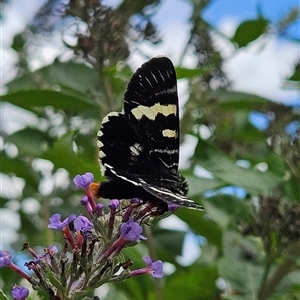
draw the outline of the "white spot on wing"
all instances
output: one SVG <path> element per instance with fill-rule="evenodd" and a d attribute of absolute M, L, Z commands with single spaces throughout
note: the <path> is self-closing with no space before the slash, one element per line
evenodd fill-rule
<path fill-rule="evenodd" d="M 173 138 L 176 137 L 177 133 L 177 132 L 176 130 L 164 129 L 162 132 L 163 137 Z"/>
<path fill-rule="evenodd" d="M 117 112 L 112 112 L 108 114 L 103 118 L 102 123 L 103 124 L 108 122 L 110 117 L 115 116 L 117 116 L 123 113 Z"/>
<path fill-rule="evenodd" d="M 169 105 L 167 106 L 161 106 L 162 110 L 162 114 L 165 116 L 167 116 L 171 114 L 171 111 L 169 109 Z"/>
<path fill-rule="evenodd" d="M 103 151 L 99 151 L 99 157 L 102 158 L 106 156 L 104 152 Z"/>
<path fill-rule="evenodd" d="M 97 147 L 100 149 L 105 145 L 100 141 L 98 139 L 97 143 Z"/>
<path fill-rule="evenodd" d="M 156 103 L 156 104 L 150 107 L 146 106 L 140 105 L 132 109 L 131 112 L 137 120 L 139 120 L 144 116 L 151 120 L 155 120 L 155 119 L 158 114 L 162 114 L 165 116 L 171 115 L 172 114 L 176 115 L 177 113 L 177 106 L 174 104 L 165 105 L 161 105 Z"/>
<path fill-rule="evenodd" d="M 138 109 L 139 109 L 141 113 L 141 118 L 143 115 L 146 116 L 148 119 L 153 120 L 154 120 L 156 116 L 156 114 L 152 111 L 151 107 L 144 106 L 140 105 L 139 107 L 138 105 Z"/>
<path fill-rule="evenodd" d="M 102 129 L 98 130 L 97 135 L 97 137 L 99 137 L 103 136 L 103 132 L 100 130 Z"/>
<path fill-rule="evenodd" d="M 135 143 L 135 144 L 129 147 L 132 155 L 134 156 L 138 156 L 143 149 L 143 148 L 139 143 Z"/>

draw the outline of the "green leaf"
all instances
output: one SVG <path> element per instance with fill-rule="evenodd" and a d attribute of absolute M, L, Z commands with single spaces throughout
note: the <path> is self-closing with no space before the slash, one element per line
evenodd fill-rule
<path fill-rule="evenodd" d="M 23 178 L 24 178 L 27 184 L 31 184 L 33 186 L 37 188 L 38 182 L 37 178 L 35 178 L 29 168 L 29 165 L 22 160 L 17 157 L 12 159 L 13 158 L 8 157 L 5 152 L 0 152 L 1 168 L 1 172 L 2 172 L 9 175 L 13 174 L 18 177 Z"/>
<path fill-rule="evenodd" d="M 5 208 L 6 208 L 7 203 L 11 200 L 7 198 L 4 197 L 6 196 L 0 196 L 0 209 Z"/>
<path fill-rule="evenodd" d="M 98 82 L 94 80 L 99 78 L 98 75 L 97 70 L 88 66 L 84 64 L 80 64 L 72 62 L 71 61 L 63 63 L 56 59 L 52 64 L 44 67 L 32 73 L 31 76 L 26 73 L 26 74 L 16 79 L 8 84 L 9 91 L 12 92 L 19 91 L 25 89 L 50 89 L 54 88 L 61 89 L 61 91 L 66 93 L 73 90 L 73 94 L 75 91 L 83 95 L 89 92 Z"/>
<path fill-rule="evenodd" d="M 6 101 L 10 103 L 28 110 L 35 112 L 37 108 L 43 108 L 49 106 L 51 106 L 58 110 L 70 111 L 71 112 L 76 112 L 76 114 L 82 113 L 84 111 L 88 110 L 97 112 L 97 106 L 94 102 L 89 102 L 83 99 L 65 94 L 63 93 L 50 90 L 24 90 L 2 96 L 3 101 Z"/>
<path fill-rule="evenodd" d="M 298 81 L 299 83 L 300 79 L 300 64 L 299 64 L 295 67 L 295 71 L 289 79 L 289 80 L 294 81 Z"/>
<path fill-rule="evenodd" d="M 42 154 L 42 158 L 50 160 L 54 164 L 56 168 L 63 168 L 67 170 L 70 174 L 72 176 L 79 174 L 82 174 L 86 172 L 91 172 L 95 174 L 99 173 L 98 163 L 95 155 L 95 162 L 89 160 L 83 155 L 78 155 L 72 151 L 72 145 L 74 138 L 74 132 L 69 132 L 58 140 L 54 142 L 53 147 L 48 149 L 49 150 Z"/>
<path fill-rule="evenodd" d="M 287 297 L 283 299 L 289 300 L 287 299 L 293 299 L 298 300 L 297 298 L 293 298 L 292 295 L 297 293 L 300 297 L 300 284 L 299 280 L 300 276 L 300 270 L 294 270 L 288 274 L 284 277 L 282 279 L 279 283 L 274 290 L 274 295 L 283 294 L 287 295 L 285 296 Z M 279 300 L 275 297 L 274 296 L 274 300 L 276 299 Z"/>
<path fill-rule="evenodd" d="M 263 34 L 266 30 L 269 23 L 268 20 L 261 18 L 258 19 L 248 20 L 239 25 L 236 31 L 232 40 L 237 43 L 239 47 L 243 47 L 248 45 L 248 44 L 256 39 Z"/>
<path fill-rule="evenodd" d="M 227 184 L 223 181 L 218 179 L 212 179 L 204 178 L 193 176 L 185 176 L 186 179 L 189 185 L 189 192 L 188 194 L 190 198 L 201 195 L 202 194 L 207 191 L 218 189 L 226 185 Z"/>
<path fill-rule="evenodd" d="M 6 142 L 10 142 L 16 145 L 21 153 L 31 154 L 29 155 L 37 156 L 47 149 L 50 138 L 48 134 L 39 130 L 34 128 L 27 127 L 14 133 L 4 138 Z"/>
<path fill-rule="evenodd" d="M 48 276 L 46 277 L 48 277 L 51 284 L 59 290 L 64 292 L 65 288 L 59 280 L 55 277 L 53 272 L 49 269 L 51 268 L 49 266 L 46 271 L 46 272 Z"/>
<path fill-rule="evenodd" d="M 246 110 L 248 111 L 256 109 L 258 107 L 264 106 L 268 104 L 270 100 L 267 99 L 259 96 L 247 93 L 230 91 L 224 89 L 220 89 L 218 90 L 212 94 L 212 97 L 217 99 L 221 109 L 236 110 Z"/>
<path fill-rule="evenodd" d="M 122 281 L 118 284 L 118 289 L 120 289 L 125 292 L 128 298 L 126 299 L 151 299 L 150 295 L 154 293 L 153 284 L 151 280 L 150 276 L 134 276 L 136 277 L 132 277 L 128 280 Z M 138 269 L 135 264 L 134 266 L 136 267 L 131 267 L 132 270 L 137 269 Z M 143 267 L 145 266 L 144 264 Z"/>
<path fill-rule="evenodd" d="M 299 176 L 295 175 L 290 173 L 288 176 L 290 177 L 287 181 L 284 186 L 285 190 L 288 200 L 292 202 L 296 202 L 300 203 L 300 191 Z"/>
<path fill-rule="evenodd" d="M 224 235 L 223 242 L 224 256 L 219 263 L 219 269 L 221 277 L 228 280 L 239 292 L 250 297 L 249 299 L 256 299 L 256 293 L 259 287 L 263 271 L 263 267 L 256 261 L 260 259 L 256 256 L 260 253 L 258 247 L 252 242 L 244 238 L 238 233 L 231 231 L 227 231 Z M 249 258 L 249 254 L 251 254 L 252 258 Z"/>
<path fill-rule="evenodd" d="M 194 158 L 196 163 L 197 163 L 212 173 L 215 177 L 224 181 L 229 185 L 238 186 L 243 188 L 253 195 L 269 195 L 270 191 L 279 184 L 282 180 L 281 178 L 267 171 L 268 172 L 263 173 L 259 171 L 252 168 L 247 168 L 247 169 L 239 167 L 236 163 L 227 157 L 220 151 L 216 148 L 207 142 L 203 140 L 199 139 L 196 149 Z"/>
<path fill-rule="evenodd" d="M 209 218 L 206 218 L 205 212 L 196 211 L 194 210 L 182 209 L 178 209 L 175 213 L 179 218 L 188 224 L 191 229 L 195 234 L 204 236 L 208 241 L 210 243 L 217 246 L 220 250 L 222 241 L 222 228 L 215 222 Z"/>
<path fill-rule="evenodd" d="M 168 251 L 169 257 L 171 253 L 172 257 L 174 257 L 182 255 L 182 249 L 184 240 L 186 233 L 185 231 L 171 230 L 164 229 L 160 228 L 160 229 L 154 232 L 155 240 L 157 240 L 157 245 L 159 245 L 159 249 L 161 247 Z"/>
<path fill-rule="evenodd" d="M 211 204 L 209 200 L 205 201 L 204 200 L 205 210 L 210 217 L 212 217 L 213 220 L 223 228 L 226 228 L 228 225 L 230 218 L 231 217 L 227 214 L 221 209 Z"/>
<path fill-rule="evenodd" d="M 215 266 L 195 265 L 189 268 L 181 269 L 181 271 L 178 271 L 167 278 L 165 289 L 163 291 L 164 295 L 163 299 L 173 300 L 181 299 L 190 300 L 194 299 L 203 300 L 207 300 L 216 299 L 219 292 L 215 284 L 218 277 L 218 271 Z"/>
<path fill-rule="evenodd" d="M 25 45 L 25 41 L 23 36 L 21 35 L 23 34 L 18 34 L 14 36 L 13 42 L 11 46 L 13 50 L 14 49 L 16 52 L 20 52 L 23 51 Z"/>
<path fill-rule="evenodd" d="M 196 76 L 199 76 L 208 72 L 207 70 L 203 69 L 191 69 L 180 67 L 176 67 L 176 75 L 178 80 L 183 78 L 187 78 L 190 79 Z"/>
<path fill-rule="evenodd" d="M 211 218 L 223 228 L 227 227 L 230 221 L 233 221 L 235 225 L 237 221 L 243 220 L 247 222 L 251 220 L 252 218 L 251 212 L 252 208 L 248 204 L 245 199 L 241 199 L 234 196 L 230 195 L 219 194 L 219 195 L 211 197 L 207 199 L 203 200 L 203 204 L 207 213 L 208 213 Z"/>
<path fill-rule="evenodd" d="M 0 300 L 9 300 L 9 299 L 4 293 L 2 289 L 0 289 Z"/>

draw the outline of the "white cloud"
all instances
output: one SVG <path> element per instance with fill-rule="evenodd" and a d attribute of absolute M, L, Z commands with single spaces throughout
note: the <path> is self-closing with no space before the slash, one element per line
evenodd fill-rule
<path fill-rule="evenodd" d="M 297 90 L 286 90 L 282 88 L 284 81 L 293 74 L 294 68 L 299 58 L 299 46 L 294 43 L 288 42 L 283 42 L 279 40 L 274 36 L 269 36 L 265 37 L 262 37 L 254 42 L 246 48 L 242 48 L 236 51 L 236 54 L 224 61 L 223 68 L 229 78 L 233 83 L 233 89 L 235 90 L 253 93 L 278 101 L 283 102 L 287 104 L 291 104 L 298 100 L 299 102 L 299 95 Z"/>
<path fill-rule="evenodd" d="M 14 36 L 19 33 L 23 31 L 26 25 L 44 4 L 47 0 L 38 0 L 40 1 L 32 0 L 26 0 L 26 6 L 24 1 L 17 0 L 13 0 L 15 1 L 10 1 L 8 5 L 3 6 L 4 10 L 2 13 L 4 17 L 1 25 L 2 27 L 2 32 L 7 34 L 1 35 L 1 42 L 9 44 L 12 42 Z"/>
<path fill-rule="evenodd" d="M 223 69 L 227 76 L 232 82 L 232 86 L 233 90 L 252 93 L 277 101 L 287 104 L 294 104 L 300 101 L 299 91 L 296 89 L 287 89 L 283 88 L 284 81 L 293 74 L 295 66 L 299 59 L 300 47 L 298 43 L 279 39 L 277 35 L 273 34 L 263 35 L 251 43 L 246 47 L 235 49 L 232 43 L 224 37 L 217 33 L 213 33 L 212 37 L 215 47 L 221 54 L 224 60 L 223 65 Z M 236 20 L 227 18 L 220 22 L 220 26 L 219 30 L 228 36 L 232 36 L 237 25 Z"/>

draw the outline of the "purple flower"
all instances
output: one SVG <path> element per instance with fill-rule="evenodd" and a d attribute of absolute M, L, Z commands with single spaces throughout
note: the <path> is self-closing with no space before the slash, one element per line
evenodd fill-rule
<path fill-rule="evenodd" d="M 108 258 L 113 252 L 116 256 L 120 252 L 126 243 L 127 241 L 132 242 L 136 242 L 141 239 L 147 239 L 141 234 L 142 230 L 142 227 L 137 223 L 132 220 L 134 219 L 130 219 L 127 223 L 122 223 L 120 230 L 120 236 L 103 255 L 104 258 Z"/>
<path fill-rule="evenodd" d="M 11 293 L 13 298 L 15 299 L 13 300 L 24 300 L 28 297 L 29 293 L 29 291 L 26 287 L 14 285 L 12 288 L 12 289 Z"/>
<path fill-rule="evenodd" d="M 131 200 L 130 198 L 130 203 L 133 204 L 138 204 L 142 201 L 138 198 L 132 198 Z"/>
<path fill-rule="evenodd" d="M 31 277 L 21 269 L 12 262 L 12 258 L 9 252 L 4 250 L 0 250 L 0 268 L 7 267 L 8 267 L 29 281 L 30 281 Z"/>
<path fill-rule="evenodd" d="M 10 265 L 12 261 L 12 257 L 9 252 L 4 250 L 0 250 L 0 268 L 9 266 Z"/>
<path fill-rule="evenodd" d="M 119 201 L 117 199 L 113 199 L 113 201 L 112 199 L 109 205 L 108 205 L 111 210 L 112 211 L 116 211 L 116 210 L 119 206 Z"/>
<path fill-rule="evenodd" d="M 93 224 L 85 217 L 84 216 L 80 216 L 76 218 L 74 222 L 74 229 L 77 231 L 85 231 L 90 229 L 93 228 Z"/>
<path fill-rule="evenodd" d="M 134 222 L 132 218 L 127 222 L 122 224 L 120 229 L 121 235 L 124 239 L 124 240 L 133 242 L 142 239 L 146 239 L 146 237 L 141 234 L 142 232 L 142 228 L 138 223 Z"/>
<path fill-rule="evenodd" d="M 51 256 L 53 257 L 57 252 L 58 254 L 58 250 L 57 246 L 53 245 L 51 245 L 43 251 L 45 251 L 45 254 L 42 255 L 41 258 L 45 258 L 45 259 L 50 266 L 51 264 Z M 38 263 L 38 259 L 36 262 Z"/>
<path fill-rule="evenodd" d="M 139 269 L 131 271 L 130 274 L 132 276 L 142 275 L 145 274 L 149 274 L 153 277 L 155 278 L 159 278 L 163 277 L 162 268 L 163 270 L 163 264 L 161 260 L 155 261 L 157 262 L 152 262 L 151 258 L 148 256 L 144 256 L 143 259 L 146 263 L 148 265 L 144 268 Z"/>
<path fill-rule="evenodd" d="M 157 262 L 152 262 L 151 258 L 147 255 L 143 257 L 143 260 L 146 262 L 147 266 L 146 268 L 148 268 L 150 273 L 152 277 L 156 278 L 160 278 L 163 277 L 162 268 L 163 270 L 163 264 L 161 260 L 155 261 Z"/>
<path fill-rule="evenodd" d="M 69 242 L 73 250 L 76 246 L 76 244 L 72 234 L 70 230 L 68 225 L 76 218 L 76 215 L 74 214 L 71 215 L 62 222 L 61 221 L 61 215 L 57 213 L 56 213 L 49 218 L 49 223 L 48 228 L 57 230 L 61 230 L 64 234 Z"/>
<path fill-rule="evenodd" d="M 74 179 L 73 180 L 74 183 L 77 187 L 82 188 L 84 189 L 88 187 L 90 183 L 94 182 L 94 175 L 92 173 L 88 172 L 83 175 L 76 175 Z"/>
<path fill-rule="evenodd" d="M 57 230 L 61 230 L 65 227 L 76 218 L 76 215 L 74 214 L 71 215 L 62 222 L 61 221 L 61 215 L 58 213 L 57 213 L 53 215 L 49 218 L 49 223 L 48 228 Z"/>
<path fill-rule="evenodd" d="M 104 205 L 102 203 L 98 203 L 95 208 L 94 213 L 96 216 L 102 216 L 103 214 Z"/>
<path fill-rule="evenodd" d="M 112 199 L 109 205 L 110 211 L 110 215 L 108 225 L 108 236 L 110 239 L 113 231 L 113 227 L 116 214 L 115 213 L 117 209 L 119 206 L 119 201 L 116 199 Z"/>
<path fill-rule="evenodd" d="M 90 214 L 93 212 L 93 209 L 91 205 L 87 196 L 86 195 L 82 197 L 81 201 L 80 201 L 83 206 L 85 206 L 85 207 Z"/>

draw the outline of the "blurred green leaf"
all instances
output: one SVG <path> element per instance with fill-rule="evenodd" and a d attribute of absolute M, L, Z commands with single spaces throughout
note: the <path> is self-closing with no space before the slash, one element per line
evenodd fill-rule
<path fill-rule="evenodd" d="M 0 300 L 9 300 L 9 299 L 4 293 L 2 289 L 0 289 Z"/>
<path fill-rule="evenodd" d="M 212 97 L 217 99 L 218 103 L 220 104 L 220 108 L 222 109 L 241 110 L 239 109 L 246 110 L 253 110 L 264 105 L 268 104 L 270 100 L 259 96 L 247 93 L 240 92 L 230 91 L 224 89 L 220 89 L 212 93 Z"/>
<path fill-rule="evenodd" d="M 95 154 L 95 162 L 86 159 L 84 155 L 78 155 L 72 151 L 73 147 L 72 145 L 74 138 L 74 132 L 69 132 L 58 140 L 53 143 L 53 148 L 49 148 L 46 152 L 43 153 L 42 158 L 49 160 L 54 164 L 56 168 L 63 168 L 67 170 L 70 174 L 72 176 L 79 174 L 82 174 L 86 172 L 91 172 L 95 174 L 99 173 L 99 169 L 97 159 Z"/>
<path fill-rule="evenodd" d="M 22 51 L 25 45 L 25 41 L 23 36 L 21 35 L 23 34 L 18 34 L 14 36 L 13 42 L 11 46 L 13 50 L 14 49 L 17 53 L 18 52 Z"/>
<path fill-rule="evenodd" d="M 193 198 L 194 196 L 198 196 L 203 193 L 211 190 L 218 189 L 226 185 L 227 184 L 223 181 L 218 179 L 211 178 L 213 179 L 204 178 L 193 176 L 185 176 L 186 179 L 189 185 L 189 194 L 188 192 L 189 197 Z"/>
<path fill-rule="evenodd" d="M 38 178 L 35 178 L 29 167 L 30 166 L 18 157 L 12 158 L 8 157 L 4 151 L 0 152 L 1 168 L 1 172 L 10 175 L 14 174 L 18 177 L 22 178 L 27 182 L 25 183 L 35 186 L 37 189 L 38 183 Z"/>
<path fill-rule="evenodd" d="M 261 247 L 260 243 L 256 244 L 253 240 L 248 239 L 242 236 L 239 232 L 231 230 L 225 230 L 223 237 L 223 246 L 224 256 L 227 257 L 232 258 L 237 260 L 250 262 L 252 259 L 252 263 L 258 264 L 262 258 L 261 256 L 260 247 Z"/>
<path fill-rule="evenodd" d="M 259 286 L 263 271 L 263 267 L 258 262 L 258 256 L 259 251 L 255 244 L 246 239 L 242 238 L 238 233 L 232 231 L 228 231 L 224 234 L 223 241 L 224 257 L 220 259 L 219 268 L 221 277 L 227 280 L 241 293 L 246 296 L 251 296 L 251 299 L 256 299 L 256 294 Z"/>
<path fill-rule="evenodd" d="M 239 47 L 243 47 L 248 45 L 248 44 L 256 39 L 263 34 L 266 30 L 269 23 L 269 21 L 265 19 L 261 18 L 258 19 L 248 20 L 240 24 L 236 30 L 236 31 L 232 39 L 233 41 L 237 43 Z"/>
<path fill-rule="evenodd" d="M 208 72 L 208 70 L 202 69 L 190 69 L 181 67 L 177 67 L 175 68 L 176 72 L 176 75 L 178 80 L 181 79 L 186 78 L 190 79 L 194 77 L 195 76 L 200 76 Z"/>
<path fill-rule="evenodd" d="M 9 89 L 10 93 L 18 91 L 25 89 L 50 89 L 54 88 L 61 89 L 61 91 L 66 93 L 71 90 L 76 91 L 81 95 L 84 95 L 90 91 L 97 83 L 94 78 L 98 78 L 97 70 L 84 64 L 75 63 L 71 61 L 63 63 L 56 59 L 52 64 L 39 69 L 31 74 L 30 75 L 27 73 L 11 82 L 7 85 Z"/>
<path fill-rule="evenodd" d="M 233 195 L 220 194 L 215 196 L 210 197 L 203 201 L 203 204 L 207 213 L 208 213 L 211 218 L 223 228 L 225 228 L 228 226 L 229 222 L 234 220 L 234 223 L 237 223 L 237 221 L 243 220 L 247 222 L 252 219 L 251 210 L 252 212 L 252 207 L 248 205 L 245 199 L 238 198 Z"/>
<path fill-rule="evenodd" d="M 289 80 L 294 81 L 295 81 L 299 82 L 300 80 L 300 63 L 296 66 L 295 71 L 289 79 Z"/>
<path fill-rule="evenodd" d="M 3 100 L 15 105 L 34 112 L 38 108 L 44 108 L 48 106 L 51 106 L 58 110 L 70 111 L 76 113 L 77 115 L 87 110 L 97 112 L 97 107 L 93 102 L 89 102 L 85 100 L 59 92 L 54 91 L 50 90 L 24 90 L 2 96 Z"/>
<path fill-rule="evenodd" d="M 0 209 L 5 208 L 7 204 L 11 199 L 8 199 L 3 196 L 0 196 Z"/>
<path fill-rule="evenodd" d="M 206 216 L 205 211 L 203 212 L 192 210 L 182 209 L 178 209 L 175 214 L 182 220 L 188 224 L 191 229 L 195 234 L 204 236 L 209 242 L 215 245 L 220 249 L 221 248 L 222 232 L 222 228 L 215 222 Z"/>
<path fill-rule="evenodd" d="M 295 299 L 297 300 L 299 299 L 293 298 L 293 294 L 296 298 L 296 295 L 300 296 L 300 284 L 299 280 L 300 276 L 300 270 L 295 270 L 286 275 L 282 280 L 276 287 L 274 291 L 274 295 L 275 297 L 270 298 L 273 299 L 277 299 L 275 294 L 280 295 L 285 294 L 289 296 L 289 298 L 284 298 L 287 300 L 291 299 Z"/>
<path fill-rule="evenodd" d="M 193 266 L 183 269 L 169 276 L 167 279 L 166 285 L 164 289 L 164 294 L 163 299 L 170 300 L 176 299 L 194 300 L 192 299 L 206 300 L 217 299 L 219 292 L 216 286 L 216 281 L 218 277 L 218 271 L 216 266 L 194 265 Z"/>
<path fill-rule="evenodd" d="M 268 172 L 263 173 L 252 168 L 243 168 L 239 167 L 236 163 L 224 155 L 223 153 L 213 146 L 207 143 L 206 141 L 199 139 L 196 149 L 194 158 L 195 162 L 212 173 L 215 177 L 224 181 L 228 183 L 228 185 L 238 186 L 243 188 L 253 195 L 268 195 L 271 189 L 277 186 L 282 180 L 281 178 L 267 171 Z"/>
<path fill-rule="evenodd" d="M 137 276 L 129 278 L 131 280 L 121 281 L 118 285 L 118 289 L 123 290 L 128 297 L 128 299 L 151 299 L 150 295 L 154 292 L 153 286 L 153 282 L 149 276 Z M 140 253 L 137 252 L 136 249 L 130 248 L 132 249 L 126 249 L 122 250 L 123 256 L 124 254 L 125 259 L 130 258 L 136 263 L 131 267 L 132 270 L 141 268 L 145 267 L 145 263 L 146 262 L 142 261 Z"/>
<path fill-rule="evenodd" d="M 51 139 L 48 134 L 39 130 L 35 128 L 34 128 L 27 127 L 23 129 L 13 133 L 13 134 L 7 136 L 5 139 L 6 142 L 10 142 L 16 145 L 20 152 L 24 154 L 24 153 L 35 156 L 42 155 L 40 154 L 48 148 L 48 144 L 51 143 Z"/>
<path fill-rule="evenodd" d="M 292 202 L 296 202 L 300 203 L 300 192 L 299 175 L 298 177 L 293 175 L 294 174 L 289 174 L 288 177 L 289 177 L 284 186 L 287 197 L 288 200 Z"/>
<path fill-rule="evenodd" d="M 162 248 L 167 251 L 169 257 L 174 257 L 182 255 L 182 249 L 184 240 L 186 233 L 185 231 L 171 230 L 164 229 L 160 228 L 154 232 L 155 240 L 157 241 L 158 249 Z"/>

